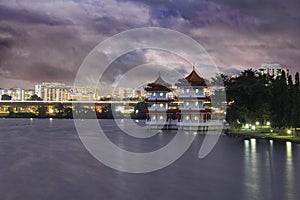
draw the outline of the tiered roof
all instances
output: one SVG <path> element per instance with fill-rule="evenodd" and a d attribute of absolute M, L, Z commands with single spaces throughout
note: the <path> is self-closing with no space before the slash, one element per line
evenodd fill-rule
<path fill-rule="evenodd" d="M 160 91 L 171 92 L 172 90 L 170 88 L 172 85 L 166 82 L 160 75 L 160 73 L 158 77 L 154 82 L 147 84 L 147 87 L 144 89 L 148 92 Z"/>
<path fill-rule="evenodd" d="M 193 67 L 193 71 L 186 77 L 178 80 L 178 83 L 176 83 L 176 86 L 202 86 L 206 87 L 207 85 L 206 80 L 197 74 L 197 73 Z"/>

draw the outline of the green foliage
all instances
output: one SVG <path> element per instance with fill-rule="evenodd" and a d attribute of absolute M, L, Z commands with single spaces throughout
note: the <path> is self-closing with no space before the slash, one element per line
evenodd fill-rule
<path fill-rule="evenodd" d="M 1 96 L 1 100 L 11 100 L 12 98 L 10 95 L 4 94 Z"/>
<path fill-rule="evenodd" d="M 268 121 L 270 121 L 273 127 L 280 128 L 295 128 L 300 126 L 300 92 L 299 73 L 296 74 L 294 84 L 291 75 L 286 80 L 286 74 L 283 72 L 281 76 L 274 79 L 264 76 L 257 76 L 254 71 L 252 69 L 241 72 L 241 75 L 235 78 L 229 78 L 223 75 L 224 84 L 226 88 L 227 102 L 234 102 L 228 106 L 226 120 L 232 125 L 236 126 L 240 123 L 254 123 L 258 121 L 262 124 Z"/>
<path fill-rule="evenodd" d="M 132 115 L 131 113 L 131 118 L 136 119 L 146 119 L 147 117 L 146 113 L 148 105 L 147 107 L 147 105 L 144 101 L 142 102 L 140 102 L 135 105 L 134 109 L 134 113 Z"/>
<path fill-rule="evenodd" d="M 42 101 L 42 98 L 41 98 L 35 94 L 31 96 L 29 100 L 32 101 Z"/>

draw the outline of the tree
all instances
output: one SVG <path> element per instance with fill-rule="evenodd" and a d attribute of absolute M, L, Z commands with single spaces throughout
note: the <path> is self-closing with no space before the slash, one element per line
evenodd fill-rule
<path fill-rule="evenodd" d="M 287 126 L 289 107 L 290 102 L 289 99 L 289 92 L 285 72 L 282 72 L 282 75 L 272 82 L 271 85 L 272 98 L 271 99 L 271 121 L 273 125 L 274 126 L 278 128 L 283 128 Z"/>
<path fill-rule="evenodd" d="M 55 106 L 56 110 L 58 111 L 57 115 L 58 117 L 62 117 L 64 109 L 64 105 L 61 103 L 57 103 Z"/>
<path fill-rule="evenodd" d="M 266 84 L 265 77 L 257 77 L 255 73 L 251 68 L 242 72 L 241 75 L 236 78 L 231 78 L 225 82 L 227 101 L 230 102 L 228 106 L 227 113 L 227 119 L 231 124 L 240 123 L 254 123 L 259 120 L 262 123 L 269 119 L 269 115 L 270 109 L 269 105 L 270 95 L 270 88 Z"/>
<path fill-rule="evenodd" d="M 147 117 L 146 113 L 148 105 L 147 107 L 147 105 L 144 101 L 143 102 L 139 102 L 135 105 L 134 109 L 134 113 L 131 116 L 131 118 L 138 119 L 146 119 Z"/>
<path fill-rule="evenodd" d="M 4 94 L 1 96 L 1 100 L 11 100 L 12 98 L 10 95 Z"/>
<path fill-rule="evenodd" d="M 47 117 L 47 111 L 48 111 L 47 107 L 43 106 L 39 106 L 37 110 L 38 113 L 38 117 L 43 118 Z"/>
<path fill-rule="evenodd" d="M 32 101 L 42 101 L 42 98 L 41 98 L 35 94 L 31 96 L 29 100 Z"/>

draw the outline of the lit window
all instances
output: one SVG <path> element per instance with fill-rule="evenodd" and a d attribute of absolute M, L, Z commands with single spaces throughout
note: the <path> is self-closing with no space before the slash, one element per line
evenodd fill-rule
<path fill-rule="evenodd" d="M 186 116 L 186 120 L 189 120 L 189 116 Z"/>
<path fill-rule="evenodd" d="M 198 102 L 195 102 L 195 106 L 198 106 Z"/>
<path fill-rule="evenodd" d="M 163 93 L 160 93 L 161 98 L 163 95 Z"/>
<path fill-rule="evenodd" d="M 186 102 L 186 106 L 189 106 L 189 102 Z"/>
<path fill-rule="evenodd" d="M 160 104 L 161 109 L 163 106 L 163 104 Z"/>
<path fill-rule="evenodd" d="M 156 93 L 153 93 L 153 96 L 156 96 Z"/>
<path fill-rule="evenodd" d="M 188 94 L 190 90 L 188 89 L 186 91 Z"/>
<path fill-rule="evenodd" d="M 163 116 L 160 116 L 161 121 L 163 118 Z"/>
<path fill-rule="evenodd" d="M 199 91 L 197 88 L 196 90 L 195 90 L 197 94 Z"/>
<path fill-rule="evenodd" d="M 197 121 L 199 120 L 199 116 L 195 116 L 194 118 L 196 122 Z"/>
<path fill-rule="evenodd" d="M 156 120 L 156 116 L 153 116 L 152 119 L 155 120 Z"/>

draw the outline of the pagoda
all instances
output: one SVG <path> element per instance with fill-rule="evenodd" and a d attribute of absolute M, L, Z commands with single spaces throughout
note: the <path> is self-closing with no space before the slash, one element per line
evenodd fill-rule
<path fill-rule="evenodd" d="M 178 96 L 178 100 L 180 103 L 179 109 L 180 113 L 180 118 L 177 123 L 178 127 L 184 130 L 208 130 L 208 122 L 211 118 L 211 112 L 210 107 L 211 99 L 209 95 L 207 82 L 204 78 L 200 77 L 193 66 L 193 70 L 187 77 L 177 80 L 179 81 L 175 84 L 181 91 Z"/>
<path fill-rule="evenodd" d="M 170 98 L 170 94 L 172 91 L 171 87 L 172 85 L 166 82 L 159 74 L 158 78 L 153 82 L 148 84 L 145 90 L 147 93 L 147 97 L 146 101 L 148 104 L 148 111 L 146 123 L 150 129 L 162 129 L 166 127 L 168 123 L 169 117 L 168 118 L 169 103 L 173 101 Z"/>

